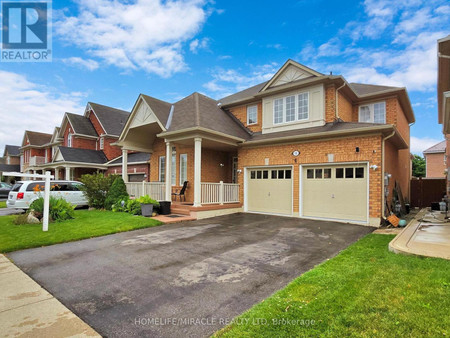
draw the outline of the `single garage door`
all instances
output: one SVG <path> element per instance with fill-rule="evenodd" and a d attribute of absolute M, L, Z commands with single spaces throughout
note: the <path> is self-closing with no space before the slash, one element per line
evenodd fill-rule
<path fill-rule="evenodd" d="M 367 181 L 368 171 L 366 163 L 356 165 L 340 165 L 311 167 L 307 166 L 302 168 L 302 215 L 308 217 L 326 218 L 359 222 L 367 222 L 368 206 L 368 186 Z"/>
<path fill-rule="evenodd" d="M 247 195 L 248 211 L 253 212 L 258 212 L 291 215 L 292 213 L 293 200 L 292 167 L 272 167 L 274 168 L 252 169 L 248 169 L 247 190 Z"/>

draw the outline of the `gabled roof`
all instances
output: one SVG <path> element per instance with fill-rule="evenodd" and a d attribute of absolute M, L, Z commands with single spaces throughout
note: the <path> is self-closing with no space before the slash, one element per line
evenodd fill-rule
<path fill-rule="evenodd" d="M 71 113 L 66 113 L 66 116 L 70 123 L 73 128 L 75 134 L 85 135 L 87 136 L 98 137 L 97 133 L 94 127 L 89 119 L 82 115 L 79 115 Z"/>
<path fill-rule="evenodd" d="M 128 161 L 129 165 L 131 163 L 148 162 L 150 159 L 151 154 L 147 153 L 139 152 L 135 152 L 137 153 L 132 153 L 128 154 Z M 122 156 L 119 157 L 113 160 L 108 163 L 110 165 L 121 165 L 122 163 Z"/>
<path fill-rule="evenodd" d="M 5 157 L 7 153 L 10 156 L 20 156 L 20 146 L 10 145 L 5 145 L 4 154 Z"/>
<path fill-rule="evenodd" d="M 163 126 L 166 126 L 168 121 L 172 104 L 149 96 L 144 94 L 141 94 L 141 96 L 146 103 L 147 103 L 154 113 Z"/>
<path fill-rule="evenodd" d="M 73 148 L 60 146 L 59 151 L 63 158 L 65 162 L 93 163 L 94 164 L 103 164 L 107 162 L 107 159 L 104 153 L 101 151 L 87 149 Z"/>
<path fill-rule="evenodd" d="M 190 128 L 201 127 L 232 136 L 244 139 L 249 138 L 250 132 L 237 122 L 233 116 L 220 108 L 217 101 L 199 93 L 195 92 L 189 96 L 175 103 L 174 107 L 172 120 L 168 132 L 176 131 Z"/>
<path fill-rule="evenodd" d="M 423 151 L 424 154 L 439 153 L 445 153 L 446 149 L 446 142 L 445 140 L 441 142 L 437 144 L 436 144 L 429 148 Z"/>
<path fill-rule="evenodd" d="M 121 133 L 125 125 L 130 114 L 130 112 L 95 103 L 89 101 L 88 106 L 90 106 L 94 112 L 102 127 L 107 135 L 119 136 Z"/>
<path fill-rule="evenodd" d="M 27 137 L 30 143 L 29 145 L 36 146 L 42 146 L 50 142 L 52 137 L 52 134 L 43 133 L 39 132 L 31 131 L 25 131 L 24 139 L 22 145 L 25 146 L 25 140 Z"/>

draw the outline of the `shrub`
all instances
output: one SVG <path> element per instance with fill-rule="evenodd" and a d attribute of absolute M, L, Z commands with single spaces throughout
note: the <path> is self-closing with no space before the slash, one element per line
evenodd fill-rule
<path fill-rule="evenodd" d="M 50 197 L 49 204 L 49 216 L 51 220 L 58 221 L 62 221 L 74 218 L 74 207 L 68 202 L 65 199 L 61 198 Z M 44 198 L 42 197 L 32 202 L 30 206 L 30 210 L 33 210 L 36 217 L 42 218 L 43 214 L 44 206 Z"/>
<path fill-rule="evenodd" d="M 141 203 L 137 200 L 131 200 L 131 199 L 127 201 L 126 207 L 126 211 L 131 214 L 136 215 L 141 215 Z"/>
<path fill-rule="evenodd" d="M 112 204 L 111 209 L 114 212 L 127 212 L 127 204 L 129 200 L 129 198 L 127 197 L 125 198 L 120 198 L 118 199 Z"/>
<path fill-rule="evenodd" d="M 21 214 L 16 217 L 13 221 L 14 224 L 17 225 L 23 225 L 28 224 L 27 219 L 28 214 L 26 212 L 25 214 Z"/>
<path fill-rule="evenodd" d="M 120 200 L 128 199 L 129 196 L 127 192 L 126 186 L 122 178 L 121 177 L 117 177 L 112 184 L 106 196 L 105 203 L 105 207 L 108 211 L 112 209 L 112 205 L 116 203 L 119 199 Z"/>
<path fill-rule="evenodd" d="M 83 191 L 88 201 L 89 206 L 97 209 L 101 209 L 105 208 L 105 203 L 106 197 L 114 181 L 118 177 L 115 175 L 110 175 L 106 176 L 100 172 L 95 174 L 87 174 L 82 176 L 80 180 L 84 185 L 79 188 Z"/>
<path fill-rule="evenodd" d="M 159 202 L 151 198 L 147 195 L 143 196 L 141 196 L 138 200 L 139 203 L 144 204 L 153 204 L 154 207 L 159 207 Z"/>

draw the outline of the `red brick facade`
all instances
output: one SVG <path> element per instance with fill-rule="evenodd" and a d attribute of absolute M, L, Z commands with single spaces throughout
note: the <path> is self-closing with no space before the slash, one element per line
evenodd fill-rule
<path fill-rule="evenodd" d="M 428 153 L 430 154 L 425 154 L 426 166 L 426 177 L 429 178 L 444 178 L 445 176 L 446 163 L 445 162 L 445 153 Z"/>

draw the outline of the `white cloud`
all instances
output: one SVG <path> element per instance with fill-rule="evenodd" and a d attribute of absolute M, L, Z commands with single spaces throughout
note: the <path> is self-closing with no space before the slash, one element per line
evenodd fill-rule
<path fill-rule="evenodd" d="M 327 41 L 315 47 L 313 43 L 308 42 L 298 56 L 312 61 L 308 64 L 314 64 L 324 69 L 329 69 L 346 77 L 349 81 L 405 87 L 410 90 L 427 92 L 435 89 L 437 65 L 436 58 L 436 41 L 449 33 L 442 30 L 442 22 L 448 22 L 446 5 L 439 6 L 444 0 L 436 0 L 432 2 L 427 2 L 416 0 L 382 1 L 366 0 L 364 4 L 365 16 L 358 21 L 348 22 L 345 27 Z M 329 63 L 330 56 L 336 61 L 334 65 Z M 369 40 L 383 39 L 375 43 Z"/>
<path fill-rule="evenodd" d="M 62 13 L 55 23 L 55 34 L 68 43 L 88 50 L 90 57 L 97 57 L 109 64 L 122 68 L 127 71 L 141 69 L 149 73 L 153 73 L 166 78 L 176 72 L 187 69 L 183 56 L 183 44 L 199 32 L 209 13 L 205 8 L 207 0 L 178 0 L 163 2 L 156 0 L 140 0 L 123 2 L 104 0 L 78 0 L 78 16 L 68 16 Z"/>
<path fill-rule="evenodd" d="M 39 84 L 31 82 L 24 76 L 16 73 L 0 70 L 0 97 L 2 97 L 2 103 L 0 107 L 0 114 L 2 125 L 0 136 L 0 150 L 7 144 L 20 145 L 22 141 L 24 130 L 29 130 L 52 133 L 55 126 L 59 126 L 61 122 L 64 112 L 81 113 L 84 109 L 82 102 L 85 98 L 85 94 L 77 92 L 52 94 L 59 91 L 49 89 Z"/>
<path fill-rule="evenodd" d="M 262 65 L 247 67 L 251 70 L 244 74 L 240 70 L 217 68 L 212 73 L 213 80 L 208 82 L 203 85 L 209 92 L 214 92 L 213 97 L 220 98 L 232 93 L 245 89 L 268 80 L 275 74 L 279 67 L 277 63 L 270 63 Z"/>
<path fill-rule="evenodd" d="M 436 144 L 444 140 L 440 139 L 436 139 L 427 137 L 423 137 L 423 138 L 411 136 L 410 140 L 411 144 L 410 149 L 411 153 L 416 154 L 423 156 L 422 152 L 427 149 Z"/>
<path fill-rule="evenodd" d="M 97 61 L 90 59 L 83 59 L 79 57 L 69 57 L 71 58 L 63 59 L 62 61 L 67 64 L 77 66 L 81 68 L 84 68 L 90 71 L 91 71 L 95 70 L 99 68 L 99 64 Z"/>
<path fill-rule="evenodd" d="M 200 49 L 207 49 L 209 45 L 209 40 L 208 38 L 205 38 L 201 39 L 196 39 L 191 42 L 189 46 L 191 52 L 195 54 L 197 54 Z"/>

